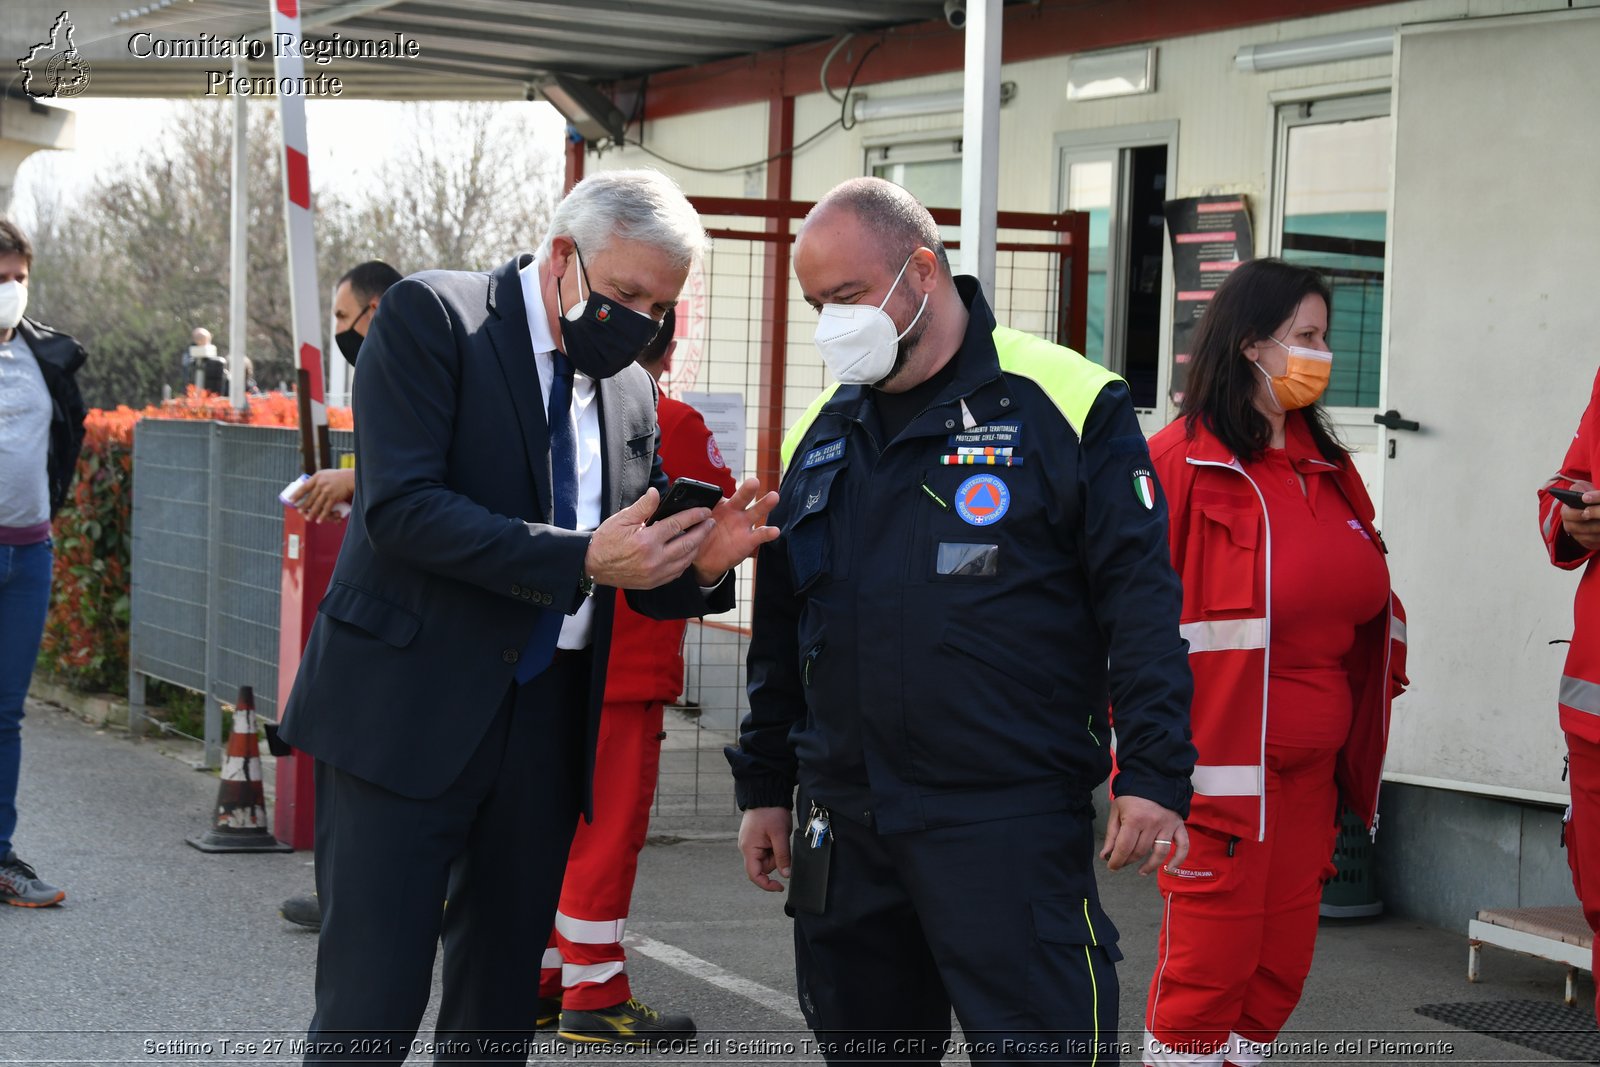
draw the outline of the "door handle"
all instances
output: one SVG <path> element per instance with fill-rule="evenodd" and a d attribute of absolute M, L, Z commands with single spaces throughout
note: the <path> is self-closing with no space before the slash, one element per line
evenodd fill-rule
<path fill-rule="evenodd" d="M 1397 410 L 1391 409 L 1381 414 L 1376 414 L 1372 417 L 1374 423 L 1392 430 L 1420 431 L 1420 424 L 1416 421 L 1403 418 Z"/>

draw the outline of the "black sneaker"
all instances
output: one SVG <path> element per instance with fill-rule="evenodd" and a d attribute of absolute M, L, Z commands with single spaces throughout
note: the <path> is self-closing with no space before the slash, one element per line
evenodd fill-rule
<path fill-rule="evenodd" d="M 35 908 L 53 906 L 65 899 L 65 892 L 39 879 L 34 869 L 18 857 L 14 851 L 9 851 L 0 862 L 0 903 L 16 906 Z"/>
<path fill-rule="evenodd" d="M 589 1011 L 562 1010 L 560 1018 L 559 1036 L 570 1041 L 634 1046 L 659 1044 L 693 1037 L 697 1033 L 693 1019 L 685 1015 L 663 1015 L 634 998 L 611 1007 Z"/>
<path fill-rule="evenodd" d="M 280 916 L 286 920 L 301 926 L 320 931 L 322 918 L 319 900 L 315 893 L 306 895 L 287 898 L 280 906 Z"/>
<path fill-rule="evenodd" d="M 559 1021 L 562 1013 L 562 1000 L 560 996 L 551 997 L 539 996 L 536 1017 L 536 1028 L 542 1030 L 552 1027 Z"/>

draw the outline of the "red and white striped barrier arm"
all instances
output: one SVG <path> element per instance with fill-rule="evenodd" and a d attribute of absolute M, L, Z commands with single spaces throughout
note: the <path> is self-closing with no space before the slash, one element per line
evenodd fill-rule
<path fill-rule="evenodd" d="M 325 440 L 328 423 L 324 386 L 324 354 L 320 345 L 319 300 L 311 207 L 307 132 L 304 97 L 297 93 L 280 93 L 278 99 L 284 149 L 284 192 L 292 325 L 298 367 L 306 373 L 309 385 L 312 440 Z M 275 74 L 279 85 L 299 85 L 305 73 L 301 47 L 300 0 L 272 0 L 272 27 L 277 43 L 287 42 L 289 47 L 274 47 Z M 320 455 L 318 467 L 330 466 L 331 456 Z"/>

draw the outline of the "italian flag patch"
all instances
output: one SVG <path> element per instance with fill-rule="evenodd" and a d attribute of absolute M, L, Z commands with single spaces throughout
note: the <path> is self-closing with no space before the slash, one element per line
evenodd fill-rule
<path fill-rule="evenodd" d="M 1132 474 L 1132 481 L 1135 498 L 1148 510 L 1153 508 L 1156 500 L 1154 479 L 1152 473 L 1145 469 L 1137 469 Z"/>

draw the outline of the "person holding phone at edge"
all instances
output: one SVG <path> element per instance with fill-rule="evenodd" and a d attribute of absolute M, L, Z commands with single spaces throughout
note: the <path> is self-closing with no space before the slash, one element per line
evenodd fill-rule
<path fill-rule="evenodd" d="M 1256 1067 L 1296 1006 L 1312 961 L 1323 881 L 1330 875 L 1340 801 L 1373 830 L 1391 700 L 1404 689 L 1405 620 L 1392 588 L 1371 501 L 1320 405 L 1334 359 L 1327 341 L 1331 293 L 1316 272 L 1275 259 L 1257 259 L 1238 266 L 1214 295 L 1195 334 L 1178 418 L 1149 442 L 1155 471 L 1169 502 L 1171 559 L 1183 582 L 1183 629 L 1195 682 L 1191 718 L 1196 748 L 1188 856 L 1157 875 L 1164 904 L 1156 967 L 1147 996 L 1144 1063 L 1158 1067 Z"/>
<path fill-rule="evenodd" d="M 1560 469 L 1538 493 L 1540 530 L 1553 566 L 1567 570 L 1583 569 L 1574 597 L 1573 631 L 1557 693 L 1559 720 L 1566 739 L 1570 772 L 1570 813 L 1563 834 L 1575 890 L 1588 925 L 1600 936 L 1600 572 L 1595 562 L 1600 549 L 1600 492 L 1592 482 L 1600 463 L 1600 378 L 1597 374 L 1589 400 Z M 1596 936 L 1593 961 L 1595 973 L 1600 973 L 1600 938 Z M 1596 1016 L 1600 1021 L 1600 997 L 1597 993 Z"/>
<path fill-rule="evenodd" d="M 778 498 L 750 478 L 714 510 L 695 509 L 646 527 L 667 484 L 656 451 L 655 386 L 634 360 L 654 336 L 706 242 L 703 226 L 678 187 L 658 171 L 624 170 L 586 177 L 558 204 L 540 247 L 488 273 L 430 270 L 405 278 L 385 293 L 363 345 L 355 384 L 356 496 L 345 539 L 283 716 L 281 737 L 316 759 L 316 882 L 323 915 L 306 1063 L 403 1062 L 428 1004 L 436 945 L 442 933 L 445 955 L 434 1059 L 525 1064 L 536 1035 L 537 968 L 556 910 L 564 863 L 579 814 L 588 809 L 615 589 L 627 589 L 634 608 L 659 618 L 698 616 L 733 606 L 733 567 L 778 533 L 764 522 Z"/>

